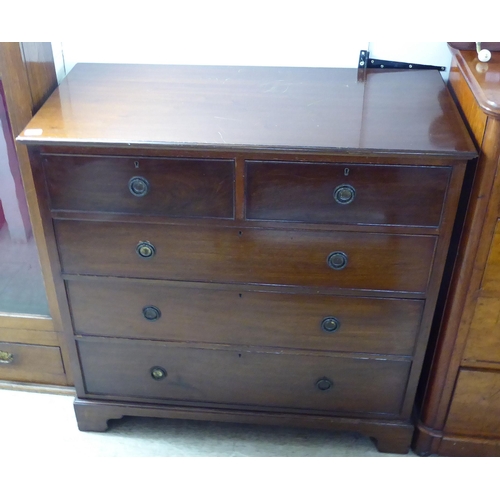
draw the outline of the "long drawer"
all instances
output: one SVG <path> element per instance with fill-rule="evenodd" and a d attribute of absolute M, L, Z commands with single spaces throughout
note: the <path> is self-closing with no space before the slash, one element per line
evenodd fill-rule
<path fill-rule="evenodd" d="M 412 355 L 415 339 L 418 332 L 424 302 L 420 300 L 379 299 L 248 291 L 241 289 L 214 289 L 131 283 L 105 280 L 80 281 L 70 280 L 66 284 L 76 334 L 145 339 L 203 342 L 236 345 L 273 346 L 306 349 Z"/>
<path fill-rule="evenodd" d="M 234 218 L 234 160 L 177 158 L 134 158 L 99 156 L 81 156 L 47 155 L 43 160 L 50 200 L 51 208 L 57 210 L 66 210 L 100 212 L 128 213 L 174 217 L 195 217 Z"/>
<path fill-rule="evenodd" d="M 426 292 L 436 239 L 430 236 L 413 236 L 321 231 L 297 231 L 239 228 L 55 220 L 54 222 L 63 272 L 75 274 L 231 283 L 254 283 L 397 291 Z"/>
<path fill-rule="evenodd" d="M 411 362 L 334 357 L 327 355 L 316 355 L 275 353 L 251 352 L 243 348 L 224 350 L 181 347 L 167 343 L 89 338 L 77 340 L 85 387 L 88 395 L 104 395 L 117 398 L 134 398 L 287 408 L 322 410 L 334 412 L 375 413 L 399 414 L 403 399 Z"/>
<path fill-rule="evenodd" d="M 246 215 L 248 219 L 353 224 L 388 225 L 401 225 L 435 227 L 440 225 L 444 201 L 451 171 L 451 167 L 404 166 L 262 161 L 246 161 L 247 202 Z"/>

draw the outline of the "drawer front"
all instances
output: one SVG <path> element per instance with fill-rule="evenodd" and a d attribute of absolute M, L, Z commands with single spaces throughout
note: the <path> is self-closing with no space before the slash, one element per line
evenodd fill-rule
<path fill-rule="evenodd" d="M 281 347 L 325 350 L 412 355 L 423 307 L 423 301 L 340 297 L 323 295 L 288 294 L 239 290 L 217 290 L 201 288 L 117 283 L 104 280 L 66 282 L 76 334 L 146 339 L 203 342 L 224 344 Z"/>
<path fill-rule="evenodd" d="M 485 269 L 481 285 L 481 289 L 490 296 L 494 296 L 500 298 L 500 221 L 497 221 Z"/>
<path fill-rule="evenodd" d="M 500 438 L 500 372 L 461 369 L 460 371 L 445 429 L 448 433 Z"/>
<path fill-rule="evenodd" d="M 211 228 L 196 226 L 94 222 L 59 220 L 54 222 L 63 272 L 75 274 L 197 281 L 236 283 L 254 283 L 332 287 L 341 288 L 426 292 L 436 237 L 317 231 L 295 231 L 256 229 L 243 229 L 224 227 Z M 344 254 L 348 264 L 342 269 L 333 269 L 328 262 L 335 266 L 346 261 L 339 258 L 338 252 Z M 140 258 L 138 251 L 147 250 L 148 258 Z"/>
<path fill-rule="evenodd" d="M 499 314 L 500 308 L 500 298 L 486 297 L 479 297 L 476 303 L 473 319 L 470 327 L 463 358 L 468 360 L 475 361 L 500 362 L 500 318 Z"/>
<path fill-rule="evenodd" d="M 0 342 L 0 380 L 5 380 L 19 382 L 60 385 L 67 385 L 60 349 L 56 347 Z"/>
<path fill-rule="evenodd" d="M 129 158 L 94 156 L 45 156 L 44 165 L 52 209 L 98 212 L 105 212 L 182 217 L 233 218 L 234 160 L 167 158 Z"/>
<path fill-rule="evenodd" d="M 314 355 L 249 352 L 245 350 L 221 350 L 179 347 L 167 344 L 154 342 L 99 339 L 78 339 L 78 347 L 87 394 L 154 399 L 226 404 L 264 406 L 288 408 L 324 410 L 333 412 L 378 413 L 399 414 L 411 363 L 404 361 L 369 360 Z M 155 380 L 152 375 L 155 367 L 162 369 L 153 373 L 159 377 L 166 374 L 165 378 Z"/>
<path fill-rule="evenodd" d="M 317 163 L 298 163 L 247 161 L 246 165 L 247 185 L 247 200 L 246 215 L 248 219 L 324 223 L 421 226 L 436 227 L 440 225 L 444 201 L 451 171 L 451 167 L 428 167 L 360 165 Z"/>

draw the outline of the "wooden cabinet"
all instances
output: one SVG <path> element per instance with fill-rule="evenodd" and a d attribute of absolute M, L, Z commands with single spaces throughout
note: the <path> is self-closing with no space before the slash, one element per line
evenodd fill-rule
<path fill-rule="evenodd" d="M 61 334 L 59 309 L 44 236 L 26 147 L 19 143 L 15 145 L 15 139 L 57 85 L 50 43 L 36 42 L 9 42 L 0 44 L 0 292 L 0 386 L 24 383 L 63 386 L 72 383 L 67 354 Z M 53 386 L 52 390 L 61 390 Z"/>
<path fill-rule="evenodd" d="M 487 64 L 478 62 L 476 51 L 455 51 L 449 85 L 479 147 L 480 153 L 471 188 L 470 200 L 465 199 L 463 209 L 466 214 L 454 269 L 442 316 L 436 326 L 439 334 L 436 352 L 426 387 L 414 447 L 418 453 L 462 456 L 477 455 L 500 455 L 500 344 L 498 336 L 498 325 L 500 310 L 500 240 L 499 236 L 500 166 L 500 52 L 493 52 L 491 61 Z"/>
<path fill-rule="evenodd" d="M 369 71 L 362 82 L 354 70 L 268 68 L 93 65 L 78 64 L 18 138 L 28 146 L 67 340 L 70 346 L 78 398 L 75 407 L 80 430 L 105 430 L 107 420 L 125 415 L 218 420 L 360 431 L 376 438 L 380 450 L 407 453 L 413 431 L 412 409 L 467 160 L 476 157 L 476 151 L 438 72 Z"/>

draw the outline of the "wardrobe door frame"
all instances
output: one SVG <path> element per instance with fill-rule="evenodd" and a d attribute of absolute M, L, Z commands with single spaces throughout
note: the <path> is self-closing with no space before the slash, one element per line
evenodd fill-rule
<path fill-rule="evenodd" d="M 34 237 L 38 251 L 49 309 L 50 317 L 33 315 L 10 313 L 0 313 L 0 341 L 52 346 L 60 347 L 68 384 L 72 384 L 72 378 L 68 371 L 69 364 L 67 351 L 61 332 L 62 328 L 61 315 L 55 289 L 46 241 L 44 235 L 27 148 L 14 140 L 57 86 L 51 42 L 0 42 L 0 78 L 3 88 L 20 170 L 25 192 Z"/>

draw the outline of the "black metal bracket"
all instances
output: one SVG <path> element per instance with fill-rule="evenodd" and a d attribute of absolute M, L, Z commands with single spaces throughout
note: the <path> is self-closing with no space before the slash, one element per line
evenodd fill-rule
<path fill-rule="evenodd" d="M 361 70 L 374 68 L 381 69 L 392 69 L 423 70 L 430 70 L 432 69 L 441 71 L 445 71 L 446 68 L 442 66 L 436 66 L 392 61 L 382 60 L 370 58 L 369 51 L 361 50 L 360 53 L 358 65 L 358 69 Z"/>

